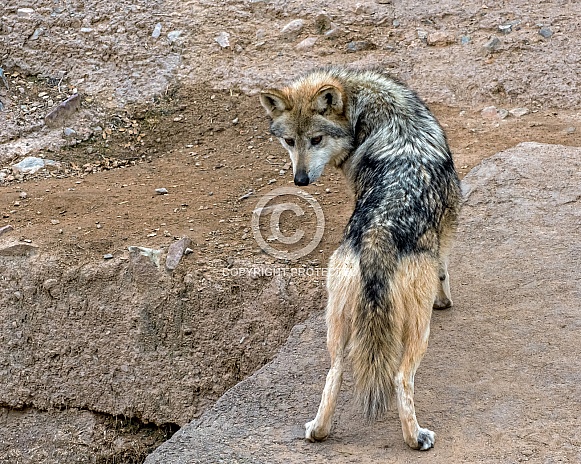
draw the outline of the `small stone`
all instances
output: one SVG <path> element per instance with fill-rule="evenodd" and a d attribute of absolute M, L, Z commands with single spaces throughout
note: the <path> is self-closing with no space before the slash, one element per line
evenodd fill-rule
<path fill-rule="evenodd" d="M 530 113 L 530 111 L 528 108 L 522 107 L 518 107 L 520 108 L 515 108 L 509 111 L 511 115 L 515 116 L 516 117 L 521 117 Z"/>
<path fill-rule="evenodd" d="M 551 37 L 553 34 L 552 30 L 548 27 L 545 26 L 540 28 L 539 33 L 542 37 L 547 39 Z"/>
<path fill-rule="evenodd" d="M 467 35 L 462 35 L 460 39 L 460 43 L 463 45 L 467 45 L 471 41 L 471 37 Z"/>
<path fill-rule="evenodd" d="M 155 26 L 151 36 L 152 38 L 156 39 L 160 37 L 162 28 L 162 24 L 161 23 L 157 23 Z"/>
<path fill-rule="evenodd" d="M 134 257 L 138 256 L 142 256 L 146 257 L 158 268 L 160 264 L 161 254 L 161 250 L 157 250 L 149 248 L 137 246 L 128 246 L 128 250 Z"/>
<path fill-rule="evenodd" d="M 45 160 L 41 158 L 35 157 L 26 157 L 18 163 L 11 165 L 13 172 L 17 173 L 26 174 L 34 174 L 39 170 L 45 167 Z"/>
<path fill-rule="evenodd" d="M 9 225 L 4 226 L 0 227 L 0 236 L 12 230 L 13 230 L 13 226 Z"/>
<path fill-rule="evenodd" d="M 67 137 L 68 138 L 73 136 L 76 135 L 76 131 L 75 131 L 71 128 L 67 128 L 69 127 L 65 128 L 63 132 L 65 137 Z"/>
<path fill-rule="evenodd" d="M 102 257 L 106 260 L 112 259 L 113 257 L 113 255 L 109 253 L 107 254 L 106 254 Z"/>
<path fill-rule="evenodd" d="M 192 253 L 193 253 L 193 249 L 189 248 L 186 248 L 184 251 L 184 255 L 188 255 Z"/>
<path fill-rule="evenodd" d="M 237 125 L 239 122 L 239 118 L 236 118 L 231 121 L 233 125 Z"/>
<path fill-rule="evenodd" d="M 497 119 L 498 117 L 498 111 L 496 107 L 494 106 L 488 106 L 490 107 L 486 107 L 481 110 L 481 116 L 487 119 Z"/>
<path fill-rule="evenodd" d="M 227 32 L 222 31 L 214 39 L 222 48 L 226 48 L 230 46 L 229 37 L 230 39 L 230 34 Z"/>
<path fill-rule="evenodd" d="M 173 31 L 169 32 L 167 36 L 170 43 L 173 43 L 177 41 L 181 36 L 183 32 L 184 31 L 178 30 L 177 31 Z"/>
<path fill-rule="evenodd" d="M 302 41 L 294 47 L 298 50 L 304 50 L 312 48 L 314 46 L 318 39 L 317 37 L 308 37 Z"/>
<path fill-rule="evenodd" d="M 498 28 L 499 32 L 506 35 L 512 32 L 512 24 L 502 24 L 504 25 L 499 25 Z"/>
<path fill-rule="evenodd" d="M 28 196 L 26 192 L 22 191 L 21 193 L 20 191 L 19 197 L 22 199 L 26 199 Z"/>
<path fill-rule="evenodd" d="M 568 127 L 563 131 L 567 134 L 572 134 L 576 132 L 576 127 L 572 126 Z"/>
<path fill-rule="evenodd" d="M 395 19 L 392 22 L 392 26 L 396 28 L 400 26 L 400 24 L 401 24 L 399 20 Z"/>
<path fill-rule="evenodd" d="M 338 26 L 334 24 L 332 24 L 332 28 L 326 32 L 325 33 L 325 38 L 328 39 L 335 39 L 341 37 L 343 34 L 343 30 Z"/>
<path fill-rule="evenodd" d="M 30 8 L 21 8 L 17 9 L 17 16 L 21 18 L 30 18 L 34 13 L 34 9 Z"/>
<path fill-rule="evenodd" d="M 157 194 L 162 195 L 168 194 L 168 190 L 165 188 L 159 188 L 155 189 L 155 191 Z"/>
<path fill-rule="evenodd" d="M 182 257 L 185 253 L 191 243 L 191 241 L 188 237 L 184 237 L 179 240 L 171 244 L 168 249 L 168 253 L 166 259 L 166 269 L 171 271 L 175 270 L 179 263 Z"/>
<path fill-rule="evenodd" d="M 439 31 L 428 34 L 427 40 L 427 44 L 431 46 L 444 46 L 455 43 L 455 37 L 449 33 L 440 31 Z"/>
<path fill-rule="evenodd" d="M 428 36 L 428 32 L 423 30 L 417 30 L 417 34 L 419 39 L 423 41 L 427 41 Z"/>
<path fill-rule="evenodd" d="M 50 221 L 52 225 L 56 225 L 60 224 L 60 221 L 56 219 L 54 219 Z"/>
<path fill-rule="evenodd" d="M 505 109 L 499 109 L 498 112 L 498 118 L 502 120 L 509 116 L 509 111 L 508 111 Z"/>
<path fill-rule="evenodd" d="M 301 19 L 295 19 L 284 26 L 281 31 L 282 35 L 285 39 L 290 40 L 295 39 L 300 33 L 304 27 L 304 21 Z"/>
<path fill-rule="evenodd" d="M 45 124 L 50 127 L 55 127 L 59 125 L 65 119 L 72 115 L 76 111 L 80 108 L 81 99 L 79 94 L 75 92 L 75 94 L 68 98 L 60 104 L 45 116 Z"/>
<path fill-rule="evenodd" d="M 93 29 L 88 27 L 84 27 L 80 29 L 80 32 L 83 33 L 89 33 L 93 32 Z"/>
<path fill-rule="evenodd" d="M 501 43 L 499 38 L 495 36 L 492 36 L 483 46 L 483 51 L 487 54 L 491 53 L 497 50 Z"/>
<path fill-rule="evenodd" d="M 377 46 L 375 44 L 369 41 L 352 41 L 347 44 L 346 48 L 348 53 L 352 53 L 362 51 L 370 50 L 374 50 Z"/>
<path fill-rule="evenodd" d="M 33 41 L 37 40 L 44 31 L 44 29 L 42 28 L 37 28 L 32 35 L 29 40 Z"/>

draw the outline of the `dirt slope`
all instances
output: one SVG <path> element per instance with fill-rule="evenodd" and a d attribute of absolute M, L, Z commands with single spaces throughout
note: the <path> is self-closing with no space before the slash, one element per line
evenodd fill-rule
<path fill-rule="evenodd" d="M 396 411 L 392 411 L 383 421 L 365 426 L 353 403 L 350 378 L 345 382 L 331 437 L 324 443 L 312 444 L 304 441 L 302 424 L 315 414 L 328 366 L 323 315 L 319 313 L 295 328 L 275 360 L 225 394 L 211 410 L 179 431 L 146 460 L 147 464 L 236 462 L 241 463 L 372 463 L 376 462 L 487 463 L 533 462 L 544 463 L 573 463 L 581 460 L 581 436 L 577 424 L 580 409 L 581 366 L 576 346 L 579 324 L 579 291 L 581 262 L 579 202 L 581 198 L 581 150 L 526 142 L 484 161 L 464 179 L 465 202 L 457 244 L 451 258 L 451 277 L 455 308 L 433 313 L 431 345 L 416 378 L 416 406 L 420 422 L 437 432 L 436 448 L 425 453 L 409 450 L 403 442 Z"/>

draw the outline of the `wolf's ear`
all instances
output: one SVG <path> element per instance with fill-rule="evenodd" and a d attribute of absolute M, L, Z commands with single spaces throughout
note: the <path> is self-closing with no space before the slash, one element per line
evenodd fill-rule
<path fill-rule="evenodd" d="M 332 85 L 325 85 L 319 89 L 313 101 L 313 109 L 321 114 L 325 114 L 331 112 L 341 115 L 344 111 L 344 95 L 341 89 Z"/>
<path fill-rule="evenodd" d="M 273 118 L 279 116 L 281 113 L 290 108 L 289 102 L 288 101 L 283 94 L 278 91 L 274 90 L 267 91 L 262 91 L 260 94 L 260 101 L 262 105 L 266 110 L 268 115 Z"/>

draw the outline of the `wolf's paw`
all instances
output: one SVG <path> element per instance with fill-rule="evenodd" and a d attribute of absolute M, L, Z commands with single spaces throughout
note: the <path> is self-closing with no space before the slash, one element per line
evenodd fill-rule
<path fill-rule="evenodd" d="M 451 300 L 447 298 L 441 298 L 437 297 L 434 302 L 433 307 L 433 309 L 440 310 L 447 309 L 453 306 L 453 304 Z"/>
<path fill-rule="evenodd" d="M 428 429 L 420 428 L 417 438 L 417 450 L 423 451 L 427 450 L 433 447 L 435 442 L 435 433 Z"/>
<path fill-rule="evenodd" d="M 311 442 L 323 441 L 327 438 L 329 434 L 329 430 L 325 430 L 322 428 L 317 426 L 316 421 L 317 420 L 313 420 L 305 424 L 305 439 Z"/>

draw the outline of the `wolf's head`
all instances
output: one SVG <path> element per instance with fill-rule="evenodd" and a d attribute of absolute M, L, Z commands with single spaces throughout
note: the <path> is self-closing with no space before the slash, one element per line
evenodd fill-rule
<path fill-rule="evenodd" d="M 283 146 L 289 152 L 293 167 L 295 185 L 304 186 L 315 181 L 320 177 L 326 164 L 330 162 L 335 165 L 340 165 L 351 149 L 352 141 L 346 117 L 346 98 L 344 90 L 340 83 L 327 77 L 312 75 L 307 78 L 298 80 L 290 86 L 280 90 L 263 91 L 260 95 L 260 101 L 272 120 L 270 128 L 272 134 L 279 138 Z"/>

